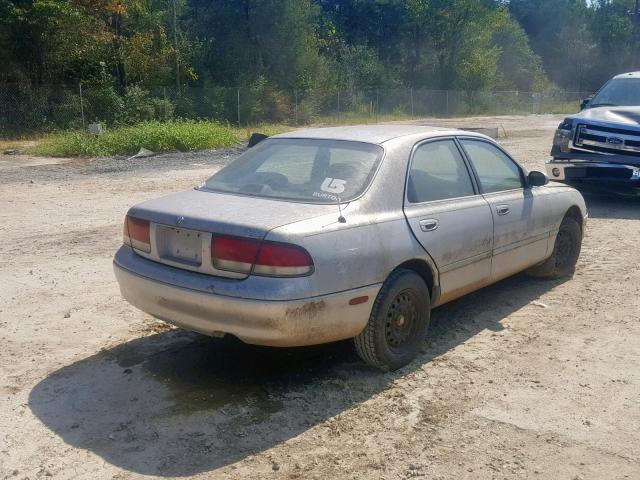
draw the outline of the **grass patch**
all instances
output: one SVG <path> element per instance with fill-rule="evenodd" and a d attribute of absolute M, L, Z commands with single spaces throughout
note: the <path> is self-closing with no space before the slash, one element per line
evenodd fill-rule
<path fill-rule="evenodd" d="M 543 102 L 541 108 L 541 113 L 552 114 L 558 114 L 575 113 L 580 111 L 580 101 L 569 101 L 567 102 L 557 102 L 551 103 Z"/>
<path fill-rule="evenodd" d="M 226 126 L 217 123 L 202 121 L 189 121 L 157 122 L 143 122 L 135 126 L 121 127 L 106 130 L 102 135 L 96 136 L 83 132 L 68 132 L 57 134 L 53 134 L 44 138 L 36 145 L 26 150 L 30 154 L 56 157 L 89 156 L 133 155 L 143 148 L 156 152 L 176 151 L 188 151 L 228 147 L 237 143 L 240 139 L 237 132 Z"/>
<path fill-rule="evenodd" d="M 6 140 L 0 139 L 0 153 L 5 152 L 3 151 L 10 150 L 23 151 L 36 145 L 37 145 L 38 141 L 36 140 Z"/>

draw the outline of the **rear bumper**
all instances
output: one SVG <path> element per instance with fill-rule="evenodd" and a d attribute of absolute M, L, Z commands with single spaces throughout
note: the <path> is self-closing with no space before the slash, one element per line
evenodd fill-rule
<path fill-rule="evenodd" d="M 247 343 L 272 346 L 299 346 L 325 343 L 350 338 L 360 333 L 367 323 L 374 300 L 380 288 L 380 284 L 328 295 L 289 301 L 256 300 L 213 294 L 172 285 L 148 278 L 126 269 L 114 262 L 114 270 L 123 297 L 134 306 L 160 319 L 186 329 L 209 335 L 232 334 Z M 368 301 L 358 305 L 349 305 L 349 299 L 368 295 Z"/>

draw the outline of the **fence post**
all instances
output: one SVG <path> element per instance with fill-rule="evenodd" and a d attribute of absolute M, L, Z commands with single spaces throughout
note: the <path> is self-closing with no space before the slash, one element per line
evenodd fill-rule
<path fill-rule="evenodd" d="M 337 94 L 337 116 L 339 122 L 340 120 L 340 92 L 338 89 Z"/>
<path fill-rule="evenodd" d="M 378 119 L 379 101 L 379 89 L 376 89 L 376 98 L 375 117 L 375 122 L 378 123 Z"/>
<path fill-rule="evenodd" d="M 295 124 L 297 127 L 298 123 L 298 93 L 297 89 L 294 90 L 295 104 Z"/>
<path fill-rule="evenodd" d="M 164 101 L 163 108 L 163 120 L 167 121 L 166 120 L 168 119 L 167 98 L 167 94 L 166 87 L 167 86 L 163 87 L 163 97 Z"/>
<path fill-rule="evenodd" d="M 241 89 L 237 88 L 237 114 L 238 126 L 242 125 L 241 124 L 240 111 L 240 90 Z"/>
<path fill-rule="evenodd" d="M 446 117 L 449 117 L 449 90 L 446 90 Z"/>
<path fill-rule="evenodd" d="M 411 112 L 411 117 L 413 120 L 414 116 L 414 101 L 413 92 L 413 88 L 411 88 L 410 90 L 410 94 Z"/>
<path fill-rule="evenodd" d="M 85 120 L 83 102 L 83 96 L 82 85 L 80 81 L 79 83 L 79 91 L 80 101 L 81 115 L 82 125 L 83 131 L 85 128 Z"/>

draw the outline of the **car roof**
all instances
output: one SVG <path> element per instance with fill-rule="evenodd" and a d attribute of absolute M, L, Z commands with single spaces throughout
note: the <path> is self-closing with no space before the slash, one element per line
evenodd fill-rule
<path fill-rule="evenodd" d="M 614 76 L 614 79 L 627 78 L 640 78 L 640 71 L 635 71 L 637 72 L 630 72 L 621 74 Z"/>
<path fill-rule="evenodd" d="M 475 133 L 456 129 L 417 125 L 395 124 L 377 124 L 375 125 L 360 125 L 305 129 L 297 130 L 273 136 L 272 138 L 290 138 L 346 140 L 380 144 L 396 138 L 414 136 L 420 135 L 426 138 L 439 136 L 467 134 L 477 136 L 482 136 Z"/>

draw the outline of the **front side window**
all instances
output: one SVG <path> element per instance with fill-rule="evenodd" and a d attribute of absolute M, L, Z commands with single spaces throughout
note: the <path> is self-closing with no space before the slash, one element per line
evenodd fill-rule
<path fill-rule="evenodd" d="M 462 156 L 453 140 L 444 140 L 440 141 L 429 142 L 419 146 L 414 153 L 407 185 L 407 200 L 412 203 L 419 203 L 475 195 L 472 182 Z"/>
<path fill-rule="evenodd" d="M 312 203 L 333 203 L 350 201 L 361 195 L 370 183 L 383 154 L 383 149 L 377 145 L 358 142 L 335 140 L 305 139 L 283 139 L 267 139 L 246 152 L 233 162 L 208 179 L 200 189 L 218 192 L 233 193 L 266 198 L 272 198 Z"/>
<path fill-rule="evenodd" d="M 489 193 L 509 190 L 523 188 L 522 176 L 521 171 L 516 163 L 497 147 L 487 142 L 479 140 L 461 139 L 461 142 L 468 156 L 476 171 L 484 193 Z"/>

